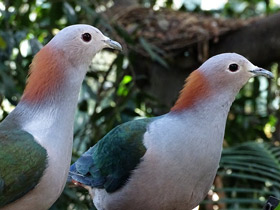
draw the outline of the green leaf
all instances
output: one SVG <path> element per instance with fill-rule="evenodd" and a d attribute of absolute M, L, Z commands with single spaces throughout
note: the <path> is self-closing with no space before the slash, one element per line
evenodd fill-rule
<path fill-rule="evenodd" d="M 153 45 L 147 42 L 144 38 L 140 37 L 139 39 L 140 43 L 142 46 L 148 53 L 151 57 L 151 59 L 156 61 L 166 68 L 168 68 L 168 65 L 166 61 L 155 52 L 154 47 Z"/>
<path fill-rule="evenodd" d="M 77 18 L 76 13 L 72 6 L 67 2 L 65 1 L 63 4 L 63 10 L 65 13 L 68 20 L 70 24 L 73 24 L 77 22 Z"/>
<path fill-rule="evenodd" d="M 280 194 L 280 184 L 279 180 L 280 174 L 280 157 L 278 156 L 280 148 L 272 144 L 264 143 L 248 142 L 236 146 L 224 149 L 220 163 L 220 168 L 217 174 L 223 181 L 224 186 L 213 190 L 218 193 L 225 193 L 218 201 L 208 200 L 203 203 L 219 204 L 223 203 L 226 204 L 227 209 L 240 209 L 248 207 L 255 207 L 262 208 L 265 200 L 270 195 L 276 196 Z"/>
<path fill-rule="evenodd" d="M 3 37 L 0 36 L 0 49 L 5 50 L 7 46 L 6 42 L 3 38 Z"/>
<path fill-rule="evenodd" d="M 122 80 L 117 91 L 117 94 L 121 96 L 121 95 L 126 96 L 129 92 L 129 88 L 127 87 L 127 83 L 128 84 L 132 81 L 132 77 L 130 75 L 126 75 L 122 78 L 124 79 Z"/>

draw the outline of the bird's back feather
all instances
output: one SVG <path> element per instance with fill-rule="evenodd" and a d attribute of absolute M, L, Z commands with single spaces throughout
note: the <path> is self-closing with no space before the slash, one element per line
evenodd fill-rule
<path fill-rule="evenodd" d="M 101 139 L 95 146 L 91 148 L 78 159 L 70 168 L 69 179 L 74 180 L 86 185 L 96 188 L 104 188 L 108 192 L 113 192 L 122 187 L 128 179 L 132 171 L 137 167 L 146 151 L 146 148 L 143 143 L 143 134 L 147 131 L 148 125 L 156 118 L 150 118 L 148 119 L 143 119 L 131 121 L 118 126 Z"/>

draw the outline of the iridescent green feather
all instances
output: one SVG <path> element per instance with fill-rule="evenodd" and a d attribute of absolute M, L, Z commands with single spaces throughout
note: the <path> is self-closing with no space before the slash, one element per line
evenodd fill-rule
<path fill-rule="evenodd" d="M 45 169 L 47 165 L 47 153 L 45 149 L 35 141 L 32 135 L 22 130 L 18 129 L 14 129 L 12 130 L 0 131 L 0 207 L 12 202 L 17 199 L 21 197 L 34 188 L 38 183 L 40 179 L 43 175 Z"/>
<path fill-rule="evenodd" d="M 144 134 L 147 130 L 149 125 L 156 118 L 148 118 L 131 121 L 118 126 L 112 130 L 105 136 L 93 147 L 88 150 L 82 157 L 78 159 L 76 163 L 71 166 L 69 178 L 93 187 L 104 188 L 108 192 L 113 192 L 119 189 L 125 184 L 132 172 L 140 162 L 146 151 L 146 148 L 143 143 L 143 138 Z"/>

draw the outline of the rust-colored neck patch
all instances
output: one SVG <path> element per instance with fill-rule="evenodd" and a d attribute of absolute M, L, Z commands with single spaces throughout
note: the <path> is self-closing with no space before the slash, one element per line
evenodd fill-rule
<path fill-rule="evenodd" d="M 36 103 L 41 102 L 53 94 L 58 90 L 62 83 L 65 76 L 65 68 L 66 70 L 65 62 L 63 62 L 63 53 L 58 51 L 54 51 L 51 47 L 47 45 L 40 50 L 35 56 L 30 66 L 29 76 L 26 87 L 23 94 L 22 101 L 32 103 Z"/>
<path fill-rule="evenodd" d="M 188 78 L 186 80 L 184 87 L 180 93 L 180 95 L 174 106 L 171 109 L 171 111 L 179 111 L 193 107 L 197 102 L 198 101 L 209 96 L 210 92 L 208 82 L 204 75 L 199 71 L 197 70 L 193 72 L 192 72 Z"/>

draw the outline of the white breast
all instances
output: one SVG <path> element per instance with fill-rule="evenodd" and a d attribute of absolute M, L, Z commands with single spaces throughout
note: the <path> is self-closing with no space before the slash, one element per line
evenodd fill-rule
<path fill-rule="evenodd" d="M 40 114 L 37 114 L 35 118 L 24 125 L 22 129 L 32 134 L 37 142 L 47 149 L 48 159 L 47 168 L 44 173 L 44 175 L 41 179 L 39 184 L 31 191 L 21 198 L 4 208 L 6 210 L 13 210 L 17 209 L 26 210 L 44 210 L 49 208 L 53 204 L 63 191 L 67 178 L 70 165 L 71 159 L 73 136 L 73 114 L 68 114 L 57 111 L 51 111 L 49 108 L 44 111 L 42 109 Z M 54 116 L 56 117 L 50 117 L 50 115 Z"/>
<path fill-rule="evenodd" d="M 221 155 L 225 124 L 227 112 L 212 113 L 205 119 L 205 111 L 200 115 L 194 112 L 189 112 L 182 115 L 176 115 L 168 114 L 160 119 L 153 122 L 150 126 L 144 137 L 144 142 L 147 148 L 147 152 L 139 166 L 134 172 L 128 182 L 123 188 L 116 192 L 108 195 L 104 190 L 93 189 L 95 205 L 101 209 L 111 210 L 128 209 L 138 210 L 149 209 L 157 210 L 190 209 L 195 208 L 206 195 L 212 183 L 216 173 Z M 206 120 L 211 118 L 211 123 Z"/>
<path fill-rule="evenodd" d="M 52 158 L 54 157 L 49 158 L 48 167 L 46 171 L 39 184 L 31 191 L 21 198 L 17 200 L 11 204 L 4 207 L 3 210 L 44 210 L 49 209 L 52 204 L 53 204 L 63 191 L 66 181 L 69 169 L 71 158 L 72 144 L 66 146 L 69 151 L 65 151 L 57 152 L 61 154 L 57 156 L 57 159 Z"/>
<path fill-rule="evenodd" d="M 22 129 L 32 134 L 36 141 L 47 150 L 48 158 L 48 164 L 43 176 L 36 187 L 21 198 L 4 208 L 6 210 L 13 210 L 17 209 L 26 210 L 44 210 L 50 208 L 60 195 L 65 185 L 70 165 L 73 140 L 73 123 L 76 105 L 78 103 L 73 99 L 77 98 L 78 90 L 76 90 L 76 94 L 69 95 L 73 98 L 72 103 L 66 100 L 64 101 L 60 101 L 56 104 L 49 104 L 43 105 L 38 108 L 32 107 L 27 104 L 22 103 L 18 105 L 14 111 L 9 115 L 7 120 L 16 120 L 20 125 Z M 19 120 L 18 116 L 22 116 Z"/>

